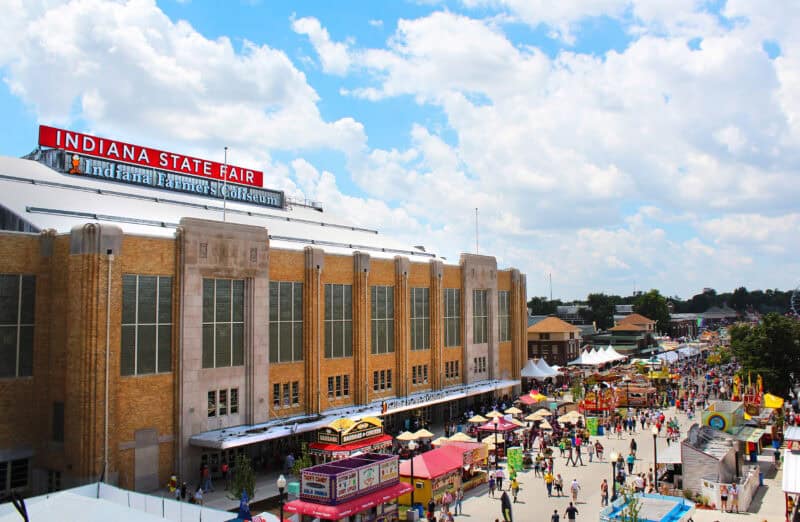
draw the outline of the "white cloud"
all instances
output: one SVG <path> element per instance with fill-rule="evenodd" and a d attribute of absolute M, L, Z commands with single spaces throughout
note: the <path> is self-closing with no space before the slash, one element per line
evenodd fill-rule
<path fill-rule="evenodd" d="M 305 17 L 292 21 L 292 28 L 296 33 L 308 36 L 318 55 L 319 55 L 322 66 L 324 72 L 333 74 L 342 75 L 346 74 L 350 66 L 351 61 L 346 44 L 331 41 L 328 31 L 322 27 L 320 23 L 316 18 L 310 17 Z"/>

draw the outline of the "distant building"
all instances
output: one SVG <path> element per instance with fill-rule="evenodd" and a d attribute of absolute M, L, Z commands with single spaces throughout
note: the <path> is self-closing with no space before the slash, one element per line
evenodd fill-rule
<path fill-rule="evenodd" d="M 671 313 L 670 318 L 669 335 L 674 338 L 679 338 L 684 337 L 693 338 L 697 337 L 698 331 L 698 320 L 702 317 L 698 314 L 690 313 Z"/>
<path fill-rule="evenodd" d="M 612 344 L 618 352 L 627 355 L 651 352 L 657 345 L 654 337 L 655 333 L 656 321 L 636 313 L 631 313 L 616 321 L 616 325 L 607 331 L 591 337 L 591 344 L 596 347 L 603 347 Z"/>
<path fill-rule="evenodd" d="M 586 319 L 581 315 L 581 311 L 590 309 L 588 305 L 576 304 L 571 305 L 563 305 L 557 306 L 556 315 L 561 319 L 573 325 L 585 325 L 592 323 Z"/>
<path fill-rule="evenodd" d="M 571 360 L 577 357 L 580 352 L 582 338 L 579 328 L 556 317 L 551 316 L 528 328 L 528 358 L 544 358 L 548 364 L 565 365 Z"/>
<path fill-rule="evenodd" d="M 633 309 L 634 305 L 630 304 L 624 304 L 620 305 L 615 305 L 615 309 L 613 317 L 615 324 L 616 324 L 627 316 L 633 315 L 634 311 Z"/>

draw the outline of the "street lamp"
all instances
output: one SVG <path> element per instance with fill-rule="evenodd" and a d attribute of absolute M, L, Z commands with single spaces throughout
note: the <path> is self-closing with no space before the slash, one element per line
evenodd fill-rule
<path fill-rule="evenodd" d="M 499 460 L 498 452 L 497 447 L 497 443 L 498 429 L 499 421 L 498 417 L 493 418 L 494 429 L 494 433 L 495 453 L 495 469 L 497 469 L 499 464 L 498 460 Z"/>
<path fill-rule="evenodd" d="M 617 460 L 620 455 L 615 452 L 611 452 L 610 459 L 612 467 L 612 493 L 611 500 L 612 504 L 617 498 L 616 491 L 616 472 Z"/>
<path fill-rule="evenodd" d="M 415 502 L 414 501 L 414 492 L 415 488 L 414 479 L 414 453 L 417 448 L 417 444 L 414 440 L 410 440 L 408 444 L 408 449 L 410 453 L 410 480 L 412 488 L 410 495 L 411 504 L 411 508 L 414 509 Z"/>
<path fill-rule="evenodd" d="M 657 444 L 658 430 L 655 425 L 651 427 L 651 431 L 653 438 L 654 458 L 653 481 L 653 485 L 657 492 L 658 489 L 657 484 L 657 462 L 658 464 L 657 457 Z"/>
<path fill-rule="evenodd" d="M 284 518 L 284 492 L 286 487 L 287 481 L 282 473 L 278 478 L 276 483 L 279 491 L 279 496 L 280 518 L 281 522 L 283 522 Z"/>

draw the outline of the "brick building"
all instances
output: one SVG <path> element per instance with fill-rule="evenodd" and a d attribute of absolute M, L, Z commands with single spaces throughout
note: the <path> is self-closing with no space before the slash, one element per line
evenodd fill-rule
<path fill-rule="evenodd" d="M 409 248 L 375 232 L 329 218 L 318 204 L 288 202 L 280 192 L 266 205 L 197 195 L 211 186 L 243 199 L 264 195 L 230 183 L 180 175 L 172 189 L 140 186 L 173 177 L 176 172 L 143 169 L 121 162 L 92 167 L 97 158 L 68 149 L 37 150 L 29 159 L 0 158 L 0 416 L 0 496 L 12 489 L 34 493 L 105 478 L 124 487 L 145 491 L 156 489 L 176 470 L 191 485 L 202 462 L 213 465 L 241 450 L 255 456 L 279 452 L 278 443 L 288 437 L 306 437 L 336 417 L 383 414 L 386 422 L 411 411 L 446 417 L 463 401 L 485 394 L 512 392 L 526 357 L 526 280 L 517 269 L 498 269 L 494 256 L 463 254 L 456 265 L 418 248 Z"/>
<path fill-rule="evenodd" d="M 550 365 L 564 366 L 579 355 L 581 350 L 581 329 L 556 317 L 551 316 L 527 328 L 528 359 L 543 358 Z"/>

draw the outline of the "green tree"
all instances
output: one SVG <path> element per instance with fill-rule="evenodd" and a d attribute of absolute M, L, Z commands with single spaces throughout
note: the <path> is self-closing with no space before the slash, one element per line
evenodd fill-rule
<path fill-rule="evenodd" d="M 598 329 L 605 330 L 613 326 L 613 319 L 615 304 L 622 304 L 622 298 L 618 296 L 601 293 L 592 293 L 587 296 L 587 303 L 591 311 L 591 320 L 594 321 Z"/>
<path fill-rule="evenodd" d="M 735 325 L 731 330 L 731 347 L 734 354 L 740 362 L 745 373 L 750 372 L 754 375 L 760 374 L 763 378 L 765 390 L 784 396 L 791 386 L 790 372 L 800 366 L 800 323 L 793 319 L 773 312 L 764 316 L 762 322 L 756 325 L 743 324 Z"/>
<path fill-rule="evenodd" d="M 550 300 L 545 296 L 538 297 L 534 296 L 528 302 L 528 307 L 531 311 L 531 315 L 551 315 L 556 313 L 557 306 L 562 304 L 561 300 Z"/>
<path fill-rule="evenodd" d="M 247 492 L 249 498 L 253 499 L 255 488 L 255 474 L 249 458 L 243 454 L 239 454 L 235 460 L 235 466 L 232 471 L 233 475 L 231 483 L 230 498 L 236 500 L 240 500 L 243 490 Z"/>
<path fill-rule="evenodd" d="M 653 289 L 648 292 L 643 294 L 638 297 L 634 305 L 635 312 L 656 321 L 657 325 L 658 332 L 665 332 L 669 331 L 670 315 L 666 298 L 660 294 L 658 290 Z"/>

